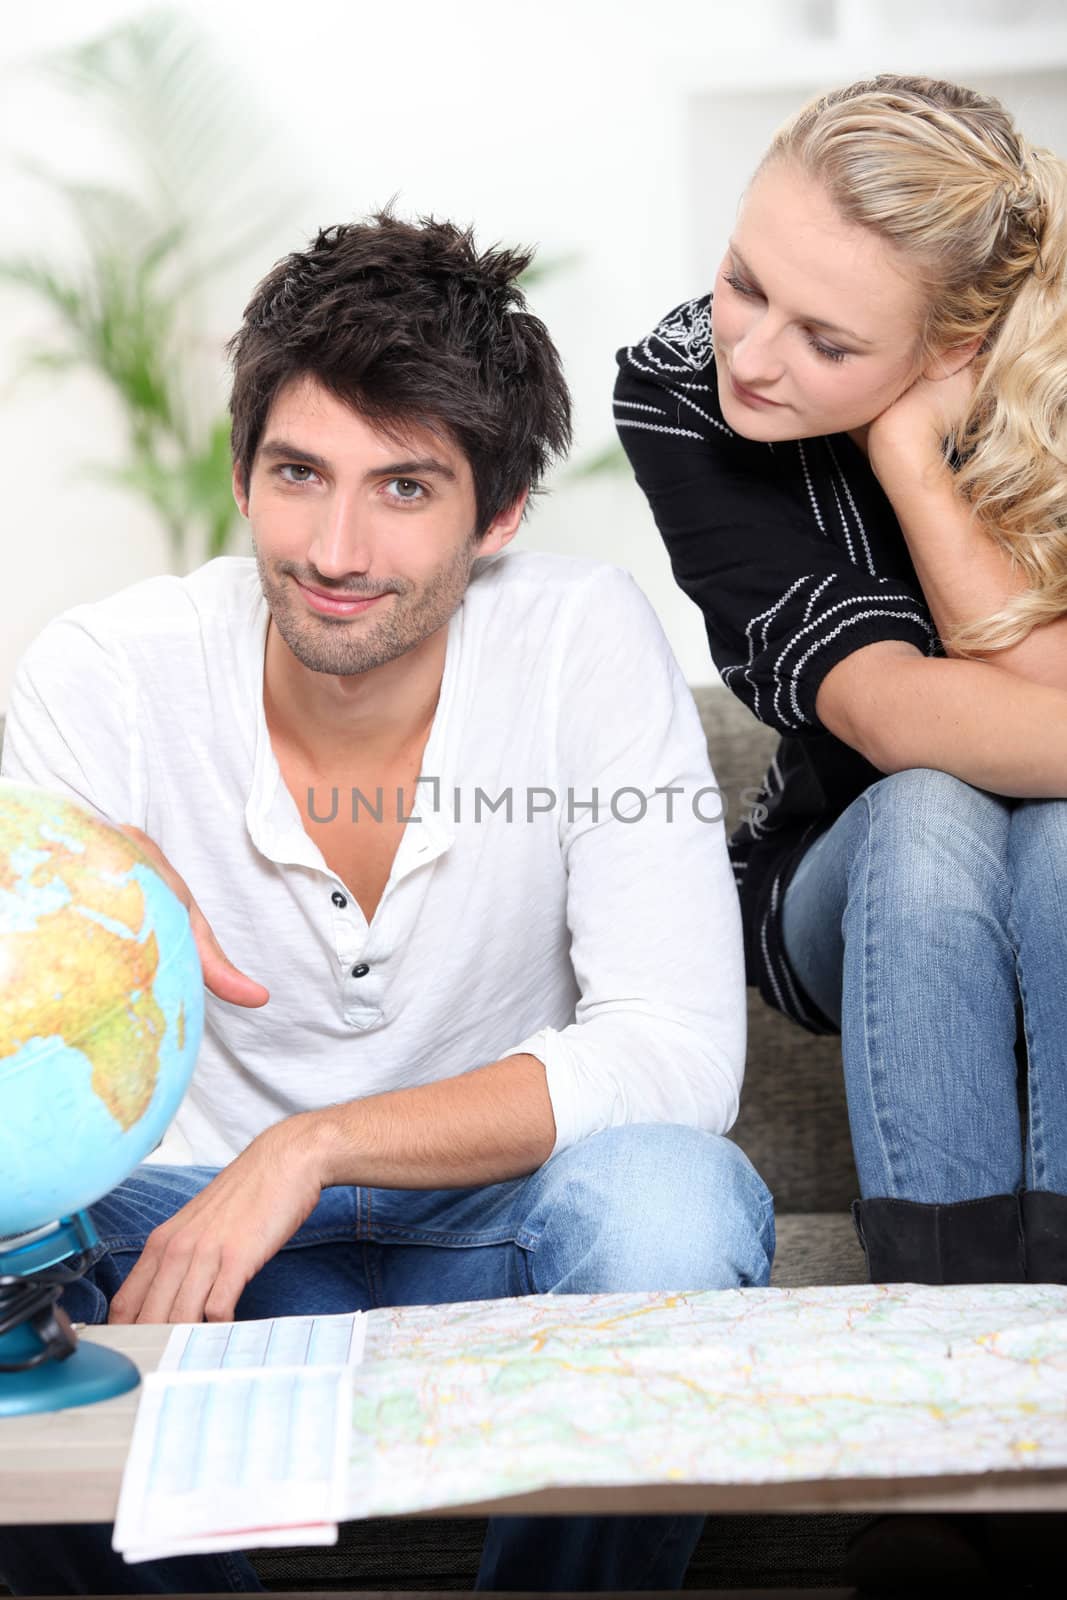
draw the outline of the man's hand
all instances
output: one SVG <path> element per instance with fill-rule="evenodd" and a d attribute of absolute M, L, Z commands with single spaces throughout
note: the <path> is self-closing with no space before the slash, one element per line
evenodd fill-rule
<path fill-rule="evenodd" d="M 232 1003 L 249 1007 L 260 1007 L 270 999 L 268 990 L 234 966 L 223 952 L 207 920 L 194 899 L 187 885 L 166 859 L 155 843 L 141 830 L 129 825 L 118 825 L 120 831 L 136 845 L 186 908 L 189 914 L 191 927 L 201 962 L 205 986 L 219 998 Z"/>
<path fill-rule="evenodd" d="M 258 1136 L 246 1150 L 216 1176 L 203 1191 L 150 1235 L 139 1260 L 110 1304 L 110 1323 L 190 1323 L 232 1320 L 239 1297 L 250 1279 L 286 1244 L 312 1211 L 321 1193 L 316 1144 L 304 1131 L 313 1119 L 305 1113 L 278 1124 Z"/>

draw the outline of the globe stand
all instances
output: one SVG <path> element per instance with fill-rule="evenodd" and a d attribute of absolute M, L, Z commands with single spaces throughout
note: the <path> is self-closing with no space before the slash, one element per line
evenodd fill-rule
<path fill-rule="evenodd" d="M 82 1211 L 32 1234 L 0 1241 L 0 1371 L 0 1418 L 89 1404 L 128 1392 L 141 1381 L 135 1364 L 119 1352 L 88 1343 L 80 1344 L 65 1314 L 55 1307 L 65 1282 L 34 1276 L 94 1246 L 98 1240 L 88 1215 Z"/>

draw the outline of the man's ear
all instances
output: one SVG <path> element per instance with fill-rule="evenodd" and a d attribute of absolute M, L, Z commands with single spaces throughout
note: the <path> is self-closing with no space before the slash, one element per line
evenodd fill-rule
<path fill-rule="evenodd" d="M 971 361 L 981 348 L 982 340 L 980 336 L 962 345 L 956 346 L 931 358 L 923 368 L 922 377 L 929 380 L 938 381 L 950 377 L 959 371 Z"/>
<path fill-rule="evenodd" d="M 247 519 L 248 515 L 248 496 L 244 483 L 243 471 L 240 465 L 235 462 L 232 472 L 232 488 L 234 499 L 240 514 Z"/>
<path fill-rule="evenodd" d="M 509 543 L 518 532 L 529 496 L 529 491 L 524 491 L 513 504 L 498 515 L 478 541 L 478 558 L 495 554 Z"/>

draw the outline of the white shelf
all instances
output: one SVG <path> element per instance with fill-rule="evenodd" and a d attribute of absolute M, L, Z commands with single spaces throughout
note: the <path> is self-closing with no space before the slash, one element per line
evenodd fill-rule
<path fill-rule="evenodd" d="M 688 54 L 673 61 L 667 69 L 674 84 L 688 93 L 789 90 L 814 85 L 845 84 L 883 71 L 935 76 L 966 84 L 969 77 L 1067 70 L 1067 25 L 1044 24 L 997 28 L 977 27 L 966 32 L 935 26 L 861 38 L 767 41 L 751 51 L 721 50 L 715 54 L 700 52 L 697 38 Z"/>

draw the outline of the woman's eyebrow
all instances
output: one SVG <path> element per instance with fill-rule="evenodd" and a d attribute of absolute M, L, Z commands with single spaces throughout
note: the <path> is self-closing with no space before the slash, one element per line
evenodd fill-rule
<path fill-rule="evenodd" d="M 862 337 L 851 330 L 819 318 L 809 317 L 797 319 L 827 331 L 839 334 L 861 345 L 870 346 L 875 342 Z M 759 288 L 758 280 L 734 244 L 730 242 L 728 247 L 730 252 L 749 277 L 754 287 Z"/>

